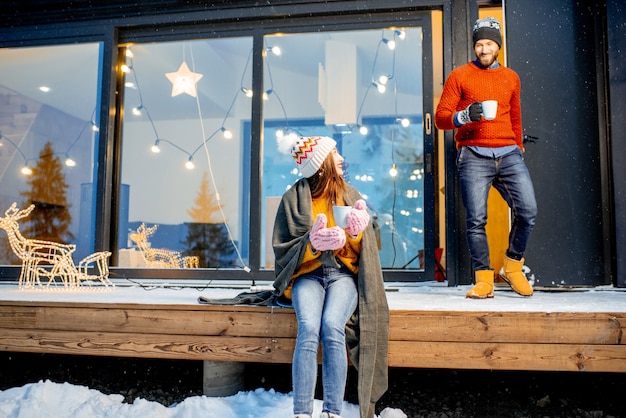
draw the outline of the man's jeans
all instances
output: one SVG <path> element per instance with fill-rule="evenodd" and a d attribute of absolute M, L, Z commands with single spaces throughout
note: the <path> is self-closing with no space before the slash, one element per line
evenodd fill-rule
<path fill-rule="evenodd" d="M 512 211 L 512 226 L 509 236 L 507 256 L 514 259 L 519 260 L 523 257 L 529 238 L 534 226 L 537 213 L 537 206 L 532 181 L 523 159 L 522 151 L 518 149 L 499 158 L 491 158 L 479 155 L 466 147 L 462 147 L 457 157 L 457 165 L 463 202 L 466 210 L 466 217 L 467 239 L 474 271 L 491 269 L 490 265 L 489 250 L 485 229 L 487 218 L 487 200 L 491 184 L 500 193 Z"/>
<path fill-rule="evenodd" d="M 292 299 L 298 323 L 297 339 L 293 358 L 292 373 L 294 396 L 294 414 L 303 414 L 312 415 L 318 364 L 318 350 L 321 339 L 323 349 L 322 364 L 323 402 L 323 412 L 341 415 L 347 376 L 347 355 L 345 339 L 345 325 L 356 309 L 358 296 L 354 275 L 345 268 L 341 269 L 324 266 L 312 272 L 297 278 L 293 286 Z"/>

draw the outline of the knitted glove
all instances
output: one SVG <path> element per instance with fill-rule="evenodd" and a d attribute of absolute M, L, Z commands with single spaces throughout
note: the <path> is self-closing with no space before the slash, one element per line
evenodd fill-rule
<path fill-rule="evenodd" d="M 366 204 L 364 200 L 360 199 L 355 203 L 350 211 L 346 217 L 346 232 L 352 236 L 356 236 L 366 228 L 370 220 L 370 216 L 366 208 Z"/>
<path fill-rule="evenodd" d="M 327 220 L 326 216 L 323 214 L 319 214 L 313 227 L 309 235 L 310 242 L 313 249 L 319 251 L 334 250 L 342 248 L 346 242 L 346 236 L 344 230 L 337 226 L 330 228 L 326 228 Z"/>
<path fill-rule="evenodd" d="M 463 125 L 470 122 L 475 122 L 481 120 L 482 110 L 482 104 L 479 102 L 475 102 L 470 105 L 464 110 L 458 112 L 458 121 Z"/>

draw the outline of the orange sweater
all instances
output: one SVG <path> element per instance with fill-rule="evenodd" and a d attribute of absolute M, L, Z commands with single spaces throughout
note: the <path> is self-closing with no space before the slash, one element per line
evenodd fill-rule
<path fill-rule="evenodd" d="M 452 71 L 445 82 L 441 98 L 436 110 L 435 123 L 438 128 L 444 130 L 457 129 L 455 140 L 457 147 L 466 146 L 477 146 L 494 148 L 517 144 L 523 151 L 520 94 L 520 81 L 518 75 L 512 70 L 503 66 L 493 69 L 484 69 L 477 66 L 473 61 Z M 478 122 L 470 122 L 457 128 L 454 123 L 454 116 L 456 112 L 466 109 L 472 103 L 486 100 L 497 100 L 498 104 L 496 119 L 492 120 L 483 119 Z"/>

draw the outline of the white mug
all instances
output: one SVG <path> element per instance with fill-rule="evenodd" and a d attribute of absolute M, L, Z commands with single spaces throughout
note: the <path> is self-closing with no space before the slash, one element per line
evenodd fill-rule
<path fill-rule="evenodd" d="M 495 119 L 497 111 L 498 103 L 496 100 L 488 100 L 482 102 L 482 113 L 486 120 L 491 120 Z"/>
<path fill-rule="evenodd" d="M 346 228 L 347 226 L 347 215 L 353 207 L 349 206 L 333 206 L 333 214 L 336 225 L 342 228 Z"/>

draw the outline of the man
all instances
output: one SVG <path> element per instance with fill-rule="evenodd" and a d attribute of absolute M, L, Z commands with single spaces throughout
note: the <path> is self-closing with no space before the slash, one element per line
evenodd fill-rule
<path fill-rule="evenodd" d="M 520 79 L 514 71 L 499 64 L 497 60 L 501 45 L 500 22 L 492 17 L 476 20 L 473 29 L 473 41 L 476 60 L 459 67 L 452 71 L 446 81 L 436 113 L 435 121 L 437 128 L 445 130 L 456 129 L 455 142 L 458 150 L 457 165 L 463 202 L 466 211 L 467 238 L 476 284 L 467 293 L 467 298 L 493 298 L 494 272 L 490 265 L 489 250 L 485 229 L 487 218 L 487 204 L 488 194 L 491 186 L 498 190 L 511 209 L 513 221 L 503 267 L 498 274 L 520 295 L 531 296 L 534 292 L 522 270 L 527 243 L 535 223 L 537 208 L 532 181 L 523 159 L 523 148 L 520 97 Z M 484 117 L 483 101 L 497 100 L 497 108 L 495 116 Z"/>

